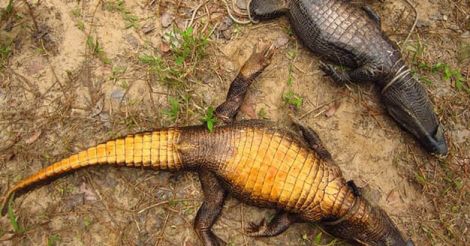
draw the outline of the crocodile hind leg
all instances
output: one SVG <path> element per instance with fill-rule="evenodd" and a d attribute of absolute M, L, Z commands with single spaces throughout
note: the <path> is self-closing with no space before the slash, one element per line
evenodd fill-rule
<path fill-rule="evenodd" d="M 268 224 L 265 219 L 262 219 L 260 223 L 256 224 L 251 222 L 249 226 L 246 230 L 246 235 L 253 237 L 270 237 L 278 235 L 287 230 L 290 225 L 300 221 L 296 215 L 284 212 L 278 212 Z"/>
<path fill-rule="evenodd" d="M 213 225 L 216 221 L 220 214 L 222 210 L 225 198 L 227 193 L 220 184 L 216 176 L 211 172 L 207 170 L 199 170 L 199 177 L 201 184 L 202 189 L 204 196 L 204 201 L 197 213 L 195 220 L 194 227 L 196 232 L 205 246 L 218 246 L 225 245 L 225 242 L 213 233 L 211 229 Z"/>
<path fill-rule="evenodd" d="M 230 86 L 225 102 L 224 102 L 216 108 L 215 113 L 219 119 L 220 119 L 225 123 L 229 123 L 233 122 L 242 104 L 246 94 L 249 87 L 253 81 L 269 64 L 273 53 L 271 47 L 265 46 L 259 53 L 254 50 L 252 54 L 242 67 L 239 73 Z"/>
<path fill-rule="evenodd" d="M 288 10 L 288 6 L 286 1 L 284 0 L 252 0 L 250 3 L 249 8 L 250 14 L 253 18 L 258 19 L 271 19 L 285 14 Z"/>
<path fill-rule="evenodd" d="M 374 81 L 378 76 L 378 71 L 377 66 L 370 64 L 366 64 L 360 67 L 353 70 L 347 71 L 342 71 L 338 70 L 335 66 L 321 62 L 320 64 L 320 68 L 324 73 L 332 78 L 336 82 L 343 84 L 350 82 L 365 82 Z"/>

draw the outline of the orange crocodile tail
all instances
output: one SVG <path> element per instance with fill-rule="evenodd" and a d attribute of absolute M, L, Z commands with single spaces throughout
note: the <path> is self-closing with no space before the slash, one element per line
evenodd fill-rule
<path fill-rule="evenodd" d="M 8 210 L 8 202 L 17 191 L 21 191 L 41 182 L 75 170 L 94 165 L 115 165 L 135 167 L 144 167 L 153 168 L 159 170 L 178 170 L 182 168 L 182 162 L 177 145 L 180 135 L 180 130 L 172 128 L 167 129 L 131 135 L 94 146 L 55 163 L 38 171 L 38 172 L 16 183 L 6 194 L 3 199 L 1 212 L 2 216 L 6 214 Z"/>

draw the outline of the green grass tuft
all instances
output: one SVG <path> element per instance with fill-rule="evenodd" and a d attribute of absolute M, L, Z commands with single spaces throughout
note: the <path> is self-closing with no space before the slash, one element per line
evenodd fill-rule
<path fill-rule="evenodd" d="M 209 132 L 212 132 L 214 127 L 217 122 L 217 119 L 214 113 L 215 112 L 212 106 L 209 106 L 204 117 L 201 121 L 206 125 Z"/>
<path fill-rule="evenodd" d="M 23 227 L 19 224 L 16 216 L 13 209 L 13 197 L 15 196 L 12 196 L 8 202 L 8 208 L 7 215 L 11 225 L 12 225 L 14 232 L 18 233 L 22 233 L 25 231 Z"/>
<path fill-rule="evenodd" d="M 168 97 L 169 108 L 163 110 L 163 114 L 170 118 L 172 122 L 176 122 L 179 116 L 181 108 L 180 104 L 180 100 L 176 98 L 172 97 Z"/>
<path fill-rule="evenodd" d="M 89 50 L 94 56 L 98 58 L 105 64 L 111 64 L 111 61 L 107 56 L 103 48 L 100 44 L 97 38 L 95 40 L 92 36 L 88 36 L 86 42 L 87 46 Z"/>
<path fill-rule="evenodd" d="M 12 16 L 14 8 L 14 2 L 13 0 L 9 0 L 8 5 L 4 8 L 6 9 L 0 9 L 0 20 L 8 19 L 11 15 Z"/>
<path fill-rule="evenodd" d="M 126 29 L 133 28 L 138 29 L 139 27 L 139 17 L 133 14 L 125 5 L 125 1 L 123 0 L 118 0 L 114 1 L 104 1 L 103 4 L 104 9 L 111 12 L 116 12 L 120 13 L 125 23 L 125 27 Z"/>
<path fill-rule="evenodd" d="M 172 53 L 174 54 L 175 62 L 178 65 L 182 65 L 186 62 L 195 63 L 202 59 L 206 54 L 206 49 L 208 44 L 208 40 L 207 36 L 201 35 L 196 35 L 193 31 L 193 27 L 188 27 L 186 30 L 174 29 L 173 32 L 167 33 L 167 37 L 169 40 Z"/>
<path fill-rule="evenodd" d="M 283 94 L 282 98 L 285 104 L 293 106 L 297 109 L 300 109 L 303 103 L 303 98 L 298 95 L 295 93 L 290 89 L 288 91 Z"/>
<path fill-rule="evenodd" d="M 61 239 L 59 235 L 55 234 L 53 235 L 52 235 L 48 237 L 47 246 L 54 246 L 59 245 L 59 243 Z"/>

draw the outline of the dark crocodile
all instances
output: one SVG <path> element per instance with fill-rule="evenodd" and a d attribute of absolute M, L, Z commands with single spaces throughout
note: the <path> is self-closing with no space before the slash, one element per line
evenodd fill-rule
<path fill-rule="evenodd" d="M 268 63 L 265 55 L 258 53 L 250 58 L 232 84 L 225 102 L 217 108 L 217 115 L 227 125 L 216 127 L 212 133 L 208 132 L 204 126 L 197 126 L 162 129 L 130 135 L 94 146 L 57 162 L 18 182 L 6 194 L 3 201 L 2 215 L 6 215 L 8 204 L 16 194 L 24 192 L 41 183 L 82 168 L 99 165 L 125 166 L 169 171 L 184 170 L 198 172 L 204 196 L 204 201 L 197 213 L 194 226 L 198 235 L 205 245 L 221 245 L 225 243 L 210 230 L 220 215 L 226 195 L 230 193 L 244 202 L 261 207 L 278 209 L 280 212 L 268 223 L 264 221 L 258 224 L 251 224 L 245 233 L 254 237 L 266 237 L 278 235 L 287 229 L 292 223 L 299 222 L 318 223 L 331 233 L 355 244 L 380 245 L 412 245 L 411 241 L 406 242 L 393 222 L 383 210 L 370 204 L 360 194 L 352 181 L 346 182 L 330 154 L 323 147 L 319 138 L 313 130 L 296 121 L 299 132 L 276 128 L 272 123 L 264 121 L 247 121 L 232 123 L 252 80 Z"/>
<path fill-rule="evenodd" d="M 417 138 L 427 151 L 438 156 L 447 156 L 448 148 L 445 138 L 443 128 L 434 112 L 432 104 L 423 86 L 413 77 L 401 56 L 399 48 L 382 32 L 378 15 L 366 6 L 360 7 L 345 0 L 252 0 L 249 7 L 252 17 L 256 19 L 270 19 L 284 14 L 288 15 L 292 26 L 298 36 L 307 47 L 326 61 L 349 68 L 347 71 L 340 70 L 329 64 L 322 63 L 321 69 L 334 80 L 342 83 L 349 82 L 370 81 L 374 82 L 379 86 L 384 104 L 388 112 L 400 125 L 411 133 Z"/>

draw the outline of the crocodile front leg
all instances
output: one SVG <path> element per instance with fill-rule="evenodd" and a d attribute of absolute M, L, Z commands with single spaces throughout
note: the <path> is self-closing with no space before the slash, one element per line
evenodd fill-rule
<path fill-rule="evenodd" d="M 233 122 L 239 109 L 243 102 L 248 89 L 255 78 L 270 64 L 270 60 L 273 54 L 272 50 L 269 46 L 265 46 L 260 52 L 256 52 L 255 47 L 251 56 L 243 66 L 235 79 L 231 84 L 226 98 L 226 101 L 217 107 L 215 112 L 218 118 L 222 120 L 225 123 L 229 123 Z"/>
<path fill-rule="evenodd" d="M 201 184 L 202 189 L 204 196 L 204 201 L 197 213 L 195 220 L 194 227 L 196 232 L 205 246 L 219 246 L 227 244 L 212 232 L 212 227 L 221 213 L 227 192 L 223 189 L 218 180 L 216 176 L 211 172 L 207 170 L 199 170 L 199 177 Z"/>
<path fill-rule="evenodd" d="M 289 213 L 283 212 L 278 212 L 268 224 L 265 219 L 262 219 L 260 223 L 257 224 L 252 222 L 246 230 L 246 235 L 253 237 L 269 237 L 276 236 L 282 233 L 289 228 L 289 226 L 295 223 L 299 222 L 298 216 Z"/>
<path fill-rule="evenodd" d="M 350 82 L 367 82 L 376 81 L 379 76 L 379 70 L 376 65 L 370 64 L 366 64 L 360 67 L 353 70 L 347 71 L 339 71 L 335 66 L 321 62 L 320 64 L 320 68 L 324 73 L 332 78 L 335 82 L 343 84 Z"/>

